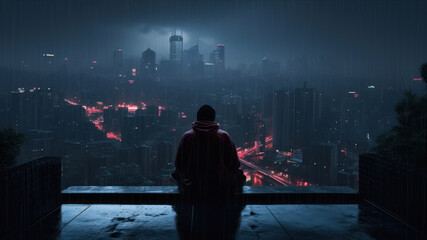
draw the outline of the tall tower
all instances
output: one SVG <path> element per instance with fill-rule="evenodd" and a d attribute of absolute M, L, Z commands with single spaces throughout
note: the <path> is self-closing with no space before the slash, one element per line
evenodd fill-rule
<path fill-rule="evenodd" d="M 196 45 L 184 51 L 184 72 L 187 76 L 188 77 L 195 78 L 203 76 L 204 66 L 203 59 L 203 55 L 200 54 L 199 50 L 198 45 Z"/>
<path fill-rule="evenodd" d="M 156 53 L 152 50 L 149 48 L 142 53 L 141 63 L 141 67 L 140 71 L 144 78 L 145 77 L 154 77 L 156 69 Z"/>
<path fill-rule="evenodd" d="M 120 73 L 123 69 L 123 53 L 121 48 L 117 49 L 114 49 L 113 52 L 113 66 L 116 73 Z"/>
<path fill-rule="evenodd" d="M 123 65 L 123 56 L 122 49 L 114 49 L 113 52 L 113 63 L 114 67 L 122 67 Z"/>
<path fill-rule="evenodd" d="M 219 44 L 217 45 L 218 57 L 218 61 L 217 59 L 218 63 L 217 64 L 221 66 L 224 70 L 225 66 L 225 53 L 224 44 Z"/>
<path fill-rule="evenodd" d="M 306 83 L 303 88 L 295 88 L 295 93 L 295 146 L 302 147 L 308 146 L 313 140 L 316 123 L 318 119 L 318 109 L 317 105 L 319 104 L 318 99 L 316 96 L 316 91 L 312 88 L 308 88 Z"/>
<path fill-rule="evenodd" d="M 215 75 L 222 75 L 225 71 L 225 53 L 224 44 L 217 44 L 217 48 L 210 53 L 210 62 L 214 64 L 215 66 Z"/>
<path fill-rule="evenodd" d="M 178 35 L 177 36 L 175 32 L 174 35 L 171 36 L 169 40 L 170 44 L 170 59 L 169 57 L 171 69 L 174 73 L 180 73 L 182 69 L 183 59 L 183 36 Z"/>
<path fill-rule="evenodd" d="M 283 151 L 288 151 L 293 148 L 294 144 L 294 104 L 293 93 L 288 91 L 283 90 L 279 90 L 274 92 L 273 99 L 273 148 Z"/>
<path fill-rule="evenodd" d="M 142 61 L 144 65 L 148 68 L 150 67 L 154 67 L 156 64 L 156 53 L 152 50 L 149 48 L 142 53 Z"/>

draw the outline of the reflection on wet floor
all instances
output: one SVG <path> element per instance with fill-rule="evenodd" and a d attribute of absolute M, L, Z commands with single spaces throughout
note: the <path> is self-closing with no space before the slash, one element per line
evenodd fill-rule
<path fill-rule="evenodd" d="M 235 239 L 235 236 L 240 224 L 240 220 L 241 212 L 244 208 L 244 206 L 228 204 L 178 204 L 172 207 L 176 213 L 176 227 L 181 240 L 196 239 L 209 239 L 216 240 L 218 239 L 231 240 Z"/>
<path fill-rule="evenodd" d="M 182 239 L 235 239 L 239 240 L 262 239 L 423 239 L 413 230 L 392 217 L 377 209 L 369 206 L 353 204 L 345 205 L 249 205 L 244 207 L 238 206 L 203 205 L 195 207 L 188 205 L 171 206 L 167 205 L 86 205 L 64 204 L 57 213 L 33 226 L 22 235 L 17 236 L 11 239 L 48 239 L 69 240 L 92 239 L 163 239 L 167 240 Z"/>

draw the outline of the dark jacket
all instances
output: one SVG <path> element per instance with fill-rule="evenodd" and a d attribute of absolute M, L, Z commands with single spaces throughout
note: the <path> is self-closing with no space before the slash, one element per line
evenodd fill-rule
<path fill-rule="evenodd" d="M 179 145 L 176 157 L 175 164 L 176 170 L 173 176 L 181 187 L 188 188 L 199 191 L 222 192 L 231 190 L 234 191 L 245 183 L 245 177 L 239 168 L 240 164 L 236 149 L 227 132 L 219 129 L 218 123 L 207 121 L 198 121 L 193 123 L 193 129 L 185 133 Z"/>

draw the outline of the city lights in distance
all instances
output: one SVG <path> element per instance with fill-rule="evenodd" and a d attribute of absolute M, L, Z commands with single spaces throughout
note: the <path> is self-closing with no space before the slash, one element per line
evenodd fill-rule
<path fill-rule="evenodd" d="M 121 141 L 122 141 L 121 139 L 121 135 L 117 133 L 111 132 L 109 132 L 106 134 L 107 138 L 116 140 Z"/>
<path fill-rule="evenodd" d="M 137 109 L 138 111 L 138 106 L 133 104 L 126 104 L 124 101 L 123 104 L 121 104 L 117 105 L 116 111 L 119 108 L 127 108 L 130 113 L 134 113 Z"/>
<path fill-rule="evenodd" d="M 74 105 L 75 106 L 80 104 L 78 103 L 77 102 L 72 100 L 73 99 L 65 99 L 63 100 L 71 105 Z"/>
<path fill-rule="evenodd" d="M 158 106 L 158 116 L 160 117 L 163 110 L 165 110 L 165 107 L 163 106 Z"/>
<path fill-rule="evenodd" d="M 415 78 L 412 80 L 417 81 L 422 81 L 422 78 Z"/>

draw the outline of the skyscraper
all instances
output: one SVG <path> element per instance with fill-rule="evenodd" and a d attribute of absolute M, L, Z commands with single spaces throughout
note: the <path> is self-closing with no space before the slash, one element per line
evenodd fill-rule
<path fill-rule="evenodd" d="M 224 44 L 218 44 L 216 49 L 212 52 L 210 54 L 210 62 L 214 64 L 215 68 L 215 75 L 220 75 L 224 73 L 225 71 L 225 53 Z"/>
<path fill-rule="evenodd" d="M 282 90 L 278 91 L 275 91 L 273 97 L 273 145 L 274 149 L 285 151 L 289 151 L 293 147 L 294 125 L 294 103 L 293 94 L 289 91 Z"/>
<path fill-rule="evenodd" d="M 153 78 L 155 77 L 156 67 L 156 54 L 154 51 L 149 48 L 142 53 L 141 65 L 140 74 L 141 72 L 143 78 Z"/>
<path fill-rule="evenodd" d="M 123 53 L 121 48 L 119 49 L 114 49 L 113 52 L 113 65 L 114 69 L 116 72 L 117 73 L 121 72 L 123 69 Z"/>
<path fill-rule="evenodd" d="M 177 36 L 175 32 L 174 35 L 171 36 L 169 40 L 170 44 L 170 59 L 169 57 L 171 69 L 174 73 L 180 73 L 182 69 L 183 57 L 183 37 L 178 35 Z"/>
<path fill-rule="evenodd" d="M 190 77 L 199 77 L 203 76 L 204 65 L 203 60 L 203 55 L 200 54 L 198 45 L 196 45 L 184 51 L 184 72 Z"/>
<path fill-rule="evenodd" d="M 152 163 L 153 160 L 151 155 L 152 153 L 152 148 L 151 146 L 143 145 L 139 145 L 141 146 L 137 146 L 137 160 L 140 167 L 141 174 L 145 177 L 149 177 L 153 174 Z"/>
<path fill-rule="evenodd" d="M 307 177 L 316 184 L 323 185 L 335 185 L 337 182 L 337 147 L 335 144 L 325 143 L 313 143 L 308 146 L 304 152 L 303 162 L 307 168 Z"/>
<path fill-rule="evenodd" d="M 218 44 L 217 47 L 218 57 L 217 62 L 218 72 L 221 73 L 225 70 L 225 53 L 224 44 Z"/>
<path fill-rule="evenodd" d="M 308 88 L 306 83 L 303 88 L 296 88 L 295 91 L 295 145 L 301 147 L 308 146 L 313 140 L 316 127 L 316 121 L 318 121 L 319 107 L 319 100 L 316 91 L 312 88 Z"/>
<path fill-rule="evenodd" d="M 149 48 L 142 53 L 142 61 L 147 68 L 150 67 L 154 67 L 156 64 L 156 53 L 152 50 Z"/>

